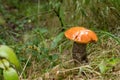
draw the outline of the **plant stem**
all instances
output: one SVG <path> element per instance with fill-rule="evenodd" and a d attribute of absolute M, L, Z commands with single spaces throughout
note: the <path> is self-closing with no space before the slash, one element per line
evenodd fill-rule
<path fill-rule="evenodd" d="M 72 52 L 72 56 L 75 61 L 75 65 L 77 63 L 82 63 L 85 62 L 83 61 L 88 62 L 87 57 L 86 48 L 87 44 L 79 43 L 74 42 Z"/>
<path fill-rule="evenodd" d="M 61 31 L 62 33 L 65 29 L 64 28 L 65 25 L 62 17 L 61 16 L 61 12 L 60 14 L 61 9 L 61 5 L 63 2 L 63 0 L 60 0 L 60 5 L 57 10 L 55 8 L 54 11 L 56 15 L 59 19 L 62 29 Z"/>

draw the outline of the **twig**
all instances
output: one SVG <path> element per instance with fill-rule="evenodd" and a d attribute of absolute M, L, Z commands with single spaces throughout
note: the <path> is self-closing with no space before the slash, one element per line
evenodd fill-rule
<path fill-rule="evenodd" d="M 93 72 L 100 76 L 100 73 L 96 72 L 97 71 L 89 70 L 92 68 L 88 65 L 85 66 L 77 67 L 70 69 L 69 69 L 62 71 L 57 71 L 57 74 L 66 73 L 71 71 L 78 70 L 82 68 L 91 68 L 89 69 L 85 69 L 89 71 L 89 72 Z"/>
<path fill-rule="evenodd" d="M 27 60 L 25 65 L 20 75 L 20 79 L 21 78 L 25 70 L 27 65 L 31 58 L 31 55 L 29 55 L 28 60 Z"/>

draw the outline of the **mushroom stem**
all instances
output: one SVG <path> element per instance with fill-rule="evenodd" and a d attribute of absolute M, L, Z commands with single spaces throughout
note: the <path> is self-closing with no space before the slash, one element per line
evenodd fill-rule
<path fill-rule="evenodd" d="M 87 44 L 74 42 L 72 52 L 72 56 L 75 61 L 75 64 L 78 63 L 88 62 L 87 57 L 86 48 Z"/>

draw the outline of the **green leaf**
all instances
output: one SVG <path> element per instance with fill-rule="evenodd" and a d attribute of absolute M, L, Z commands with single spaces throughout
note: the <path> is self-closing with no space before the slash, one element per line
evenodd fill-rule
<path fill-rule="evenodd" d="M 65 12 L 62 6 L 60 6 L 59 15 L 61 22 L 61 26 L 64 27 L 65 25 L 65 17 L 64 12 Z"/>
<path fill-rule="evenodd" d="M 106 72 L 107 68 L 104 61 L 102 61 L 99 65 L 99 69 L 102 74 L 104 74 Z"/>
<path fill-rule="evenodd" d="M 108 62 L 111 66 L 115 66 L 120 60 L 120 59 L 116 58 L 113 58 L 108 61 Z"/>
<path fill-rule="evenodd" d="M 62 45 L 59 45 L 59 52 L 62 53 Z"/>
<path fill-rule="evenodd" d="M 19 77 L 15 69 L 11 68 L 6 69 L 8 70 L 3 70 L 3 74 L 4 80 L 19 80 Z"/>
<path fill-rule="evenodd" d="M 51 60 L 54 61 L 58 59 L 59 58 L 58 54 L 54 54 L 52 55 L 51 56 Z"/>
<path fill-rule="evenodd" d="M 80 10 L 83 16 L 87 16 L 86 12 L 85 12 L 84 8 L 81 8 Z"/>
<path fill-rule="evenodd" d="M 53 41 L 51 45 L 51 49 L 55 49 L 58 45 L 58 44 L 62 39 L 64 35 L 64 32 L 62 32 L 56 36 Z"/>
<path fill-rule="evenodd" d="M 5 24 L 5 20 L 1 15 L 0 17 L 0 25 L 4 25 Z"/>
<path fill-rule="evenodd" d="M 13 50 L 9 47 L 5 45 L 0 45 L 0 57 L 3 58 L 7 59 L 8 61 L 14 65 L 15 65 L 16 68 L 20 70 L 21 66 L 18 59 L 17 58 L 17 57 Z"/>
<path fill-rule="evenodd" d="M 49 31 L 45 28 L 40 28 L 41 35 L 42 34 L 47 33 Z"/>
<path fill-rule="evenodd" d="M 85 4 L 89 4 L 90 2 L 90 0 L 82 0 L 82 3 Z"/>
<path fill-rule="evenodd" d="M 1 59 L 3 60 L 0 60 L 0 68 L 4 69 L 9 67 L 10 66 L 9 62 L 5 59 Z"/>

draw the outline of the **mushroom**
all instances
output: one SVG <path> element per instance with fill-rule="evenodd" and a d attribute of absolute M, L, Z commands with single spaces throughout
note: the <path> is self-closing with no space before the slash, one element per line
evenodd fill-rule
<path fill-rule="evenodd" d="M 75 26 L 77 27 L 73 27 L 65 31 L 65 34 L 66 38 L 70 39 L 70 40 L 74 41 L 72 51 L 72 56 L 75 61 L 74 60 L 75 64 L 78 63 L 88 62 L 87 56 L 86 49 L 87 44 L 91 42 L 96 42 L 98 39 L 95 33 L 94 32 L 83 27 L 79 27 Z"/>

